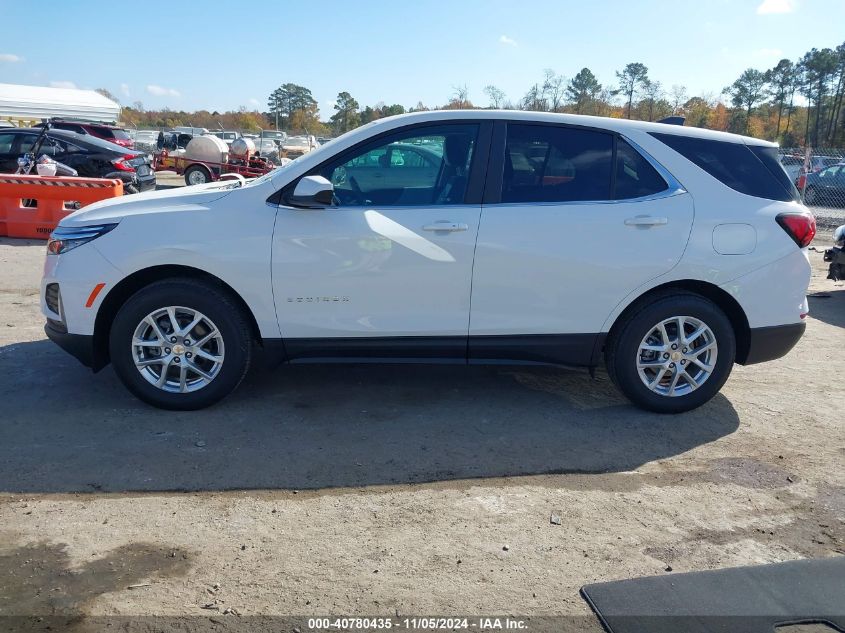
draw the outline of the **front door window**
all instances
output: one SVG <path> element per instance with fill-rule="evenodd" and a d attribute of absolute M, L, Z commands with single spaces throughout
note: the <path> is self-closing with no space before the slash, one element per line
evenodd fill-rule
<path fill-rule="evenodd" d="M 425 206 L 463 203 L 479 126 L 462 124 L 416 128 L 395 134 L 360 149 L 351 156 L 347 154 L 337 161 L 332 161 L 321 168 L 320 173 L 334 184 L 338 206 L 345 207 L 378 206 Z"/>

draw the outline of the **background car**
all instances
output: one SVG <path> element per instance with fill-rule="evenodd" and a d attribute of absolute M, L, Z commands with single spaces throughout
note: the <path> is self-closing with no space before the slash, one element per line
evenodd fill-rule
<path fill-rule="evenodd" d="M 810 157 L 809 162 L 809 168 L 805 170 L 804 165 L 805 157 L 800 155 L 789 155 L 780 157 L 780 162 L 787 174 L 799 190 L 803 190 L 807 173 L 816 173 L 827 167 L 834 165 L 842 161 L 841 157 L 822 155 L 815 155 Z"/>
<path fill-rule="evenodd" d="M 267 138 L 255 138 L 257 139 L 252 139 L 257 152 L 259 152 L 261 156 L 269 160 L 274 163 L 278 163 L 279 159 L 279 148 L 277 144 L 274 140 Z"/>
<path fill-rule="evenodd" d="M 780 163 L 788 175 L 791 181 L 796 182 L 804 163 L 805 158 L 801 155 L 782 155 L 780 158 Z"/>
<path fill-rule="evenodd" d="M 130 149 L 134 148 L 134 142 L 127 131 L 119 127 L 103 123 L 71 120 L 53 119 L 50 126 L 55 130 L 64 130 L 83 135 L 90 135 Z M 43 127 L 43 124 L 39 124 L 33 127 Z"/>
<path fill-rule="evenodd" d="M 208 133 L 219 138 L 225 142 L 229 145 L 235 140 L 242 137 L 242 134 L 240 132 L 232 130 L 219 130 Z"/>
<path fill-rule="evenodd" d="M 263 139 L 271 139 L 275 141 L 278 145 L 285 141 L 289 137 L 285 132 L 277 130 L 262 130 L 260 134 L 256 137 Z"/>
<path fill-rule="evenodd" d="M 173 129 L 174 132 L 181 134 L 187 134 L 193 136 L 199 136 L 210 133 L 209 129 L 202 127 L 180 126 L 175 126 Z"/>
<path fill-rule="evenodd" d="M 135 149 L 151 154 L 157 152 L 157 144 L 159 132 L 155 130 L 138 130 L 135 134 Z"/>
<path fill-rule="evenodd" d="M 110 178 L 118 178 L 123 181 L 125 194 L 156 189 L 156 177 L 147 154 L 136 150 L 129 150 L 93 136 L 52 129 L 47 132 L 37 156 L 44 154 L 75 169 L 81 177 Z M 38 128 L 16 128 L 0 131 L 0 173 L 14 173 L 17 169 L 17 158 L 31 150 L 42 130 Z"/>
<path fill-rule="evenodd" d="M 281 144 L 282 153 L 289 158 L 295 158 L 309 152 L 317 147 L 316 139 L 312 136 L 289 136 Z"/>
<path fill-rule="evenodd" d="M 806 176 L 806 183 L 803 189 L 804 202 L 809 205 L 845 205 L 845 161 L 826 168 L 816 173 L 811 173 Z"/>

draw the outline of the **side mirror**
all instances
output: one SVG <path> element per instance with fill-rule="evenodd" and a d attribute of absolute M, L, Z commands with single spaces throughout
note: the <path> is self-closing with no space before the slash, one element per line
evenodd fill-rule
<path fill-rule="evenodd" d="M 309 209 L 319 209 L 332 206 L 334 195 L 334 188 L 331 182 L 322 176 L 304 176 L 297 184 L 292 194 L 287 198 L 287 204 L 295 207 Z"/>

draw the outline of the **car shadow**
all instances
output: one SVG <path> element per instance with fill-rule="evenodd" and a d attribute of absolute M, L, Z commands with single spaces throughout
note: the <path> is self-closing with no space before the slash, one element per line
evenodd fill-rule
<path fill-rule="evenodd" d="M 809 294 L 808 299 L 810 311 L 809 314 L 813 318 L 838 327 L 845 327 L 845 289 L 841 283 L 829 290 L 819 291 Z"/>
<path fill-rule="evenodd" d="M 735 432 L 739 415 L 721 393 L 701 409 L 682 415 L 654 415 L 634 408 L 618 394 L 605 374 L 593 380 L 584 372 L 545 367 L 504 367 L 396 365 L 298 365 L 255 373 L 230 397 L 210 409 L 192 412 L 167 412 L 148 407 L 128 394 L 109 367 L 95 376 L 47 340 L 0 347 L 0 394 L 4 409 L 0 430 L 0 492 L 162 491 L 249 489 L 312 489 L 558 473 L 601 473 L 629 471 L 651 461 L 673 456 Z"/>

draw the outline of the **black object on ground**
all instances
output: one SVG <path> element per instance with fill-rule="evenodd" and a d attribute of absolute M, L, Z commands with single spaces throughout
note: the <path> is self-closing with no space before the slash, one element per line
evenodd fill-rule
<path fill-rule="evenodd" d="M 783 626 L 802 623 L 825 623 L 845 632 L 845 556 L 825 559 L 796 561 L 758 566 L 658 576 L 586 585 L 580 591 L 609 633 L 777 633 Z"/>

